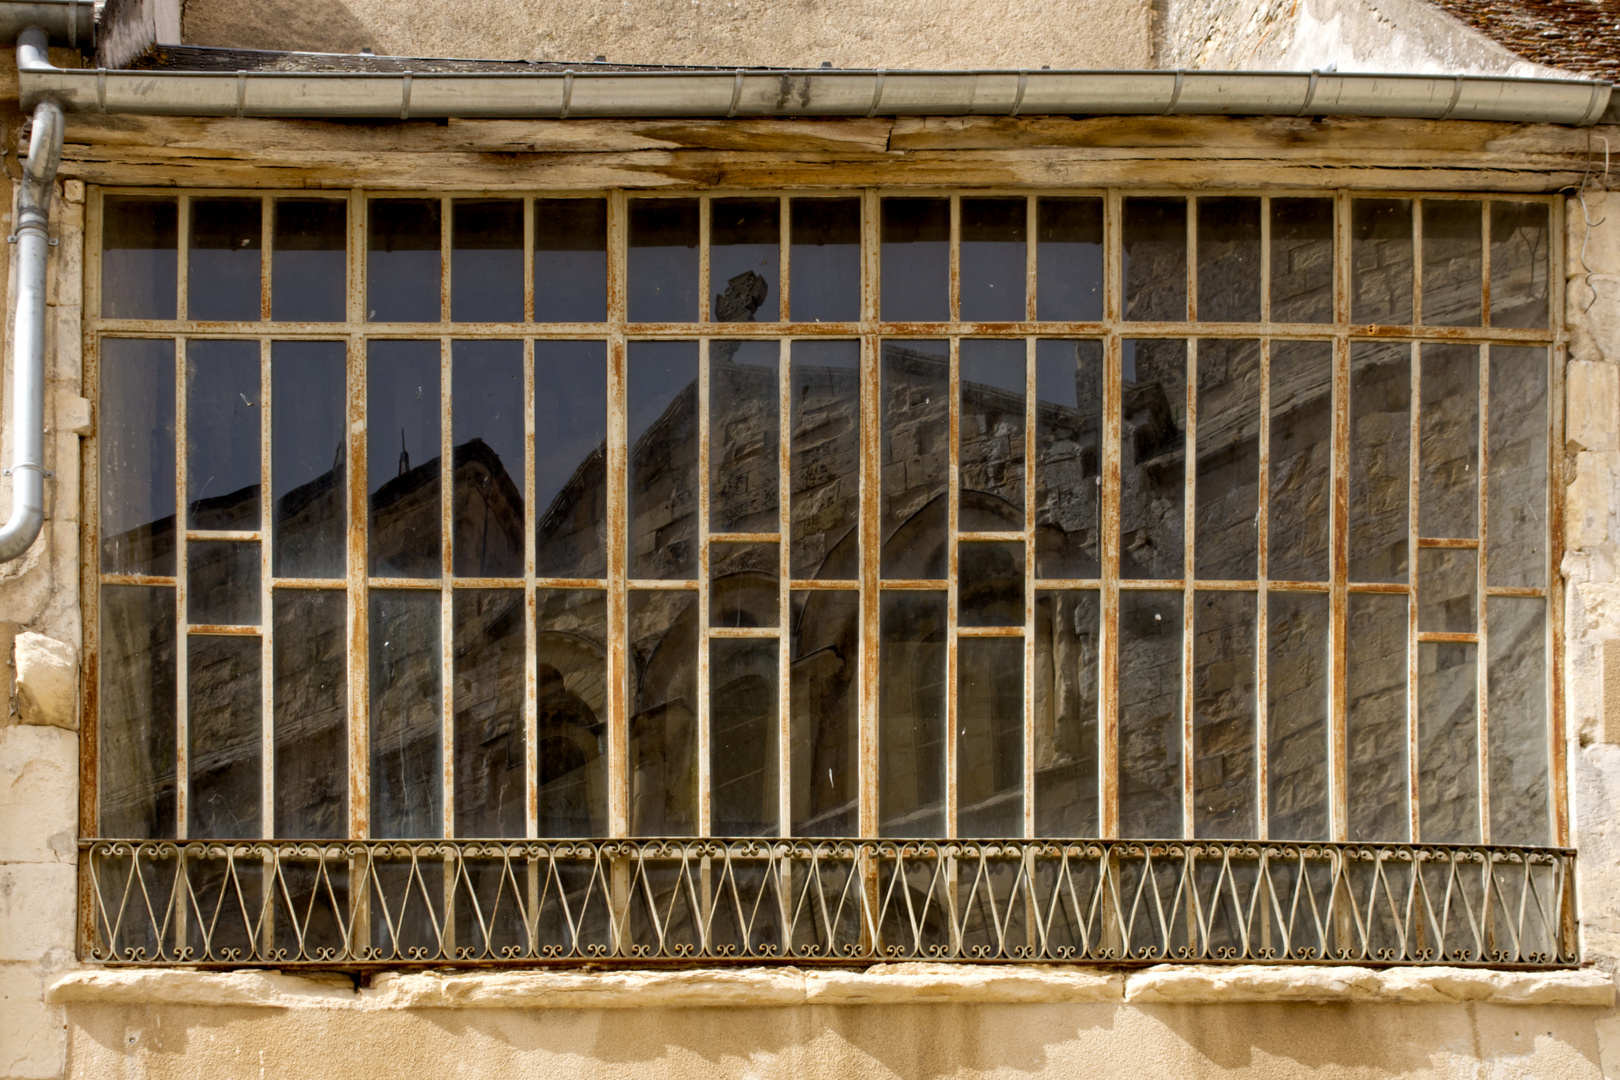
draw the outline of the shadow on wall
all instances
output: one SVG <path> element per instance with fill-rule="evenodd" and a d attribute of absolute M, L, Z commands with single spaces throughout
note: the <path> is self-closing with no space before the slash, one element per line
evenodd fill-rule
<path fill-rule="evenodd" d="M 556 1061 L 582 1080 L 662 1076 L 777 1077 L 866 1074 L 933 1080 L 974 1072 L 1016 1075 L 1026 1080 L 1074 1075 L 1077 1062 L 1093 1077 L 1261 1075 L 1280 1078 L 1329 1072 L 1389 1076 L 1431 1075 L 1450 1054 L 1482 1062 L 1516 1061 L 1529 1075 L 1596 1076 L 1597 1050 L 1589 1010 L 1477 1005 L 1354 1006 L 1297 1004 L 1126 1006 L 1106 1004 L 872 1006 L 814 1009 L 650 1009 L 630 1013 L 559 1010 L 405 1010 L 305 1014 L 320 1019 L 293 1038 L 281 1010 L 171 1010 L 160 1027 L 141 1021 L 135 1009 L 70 1008 L 75 1054 L 85 1066 L 140 1056 L 153 1080 L 196 1074 L 228 1076 L 305 1074 L 312 1051 L 325 1058 L 321 1076 L 361 1075 L 374 1070 L 379 1054 L 427 1073 L 468 1065 L 486 1074 L 536 1075 Z M 242 1045 L 262 1046 L 264 1055 L 244 1069 Z M 218 1038 L 228 1015 L 232 1038 Z"/>
<path fill-rule="evenodd" d="M 185 4 L 181 37 L 187 45 L 244 47 L 244 42 L 261 49 L 339 53 L 358 53 L 363 48 L 372 47 L 375 31 L 353 16 L 344 0 L 325 0 L 321 3 L 310 3 L 306 0 L 254 0 L 252 4 L 190 3 Z"/>

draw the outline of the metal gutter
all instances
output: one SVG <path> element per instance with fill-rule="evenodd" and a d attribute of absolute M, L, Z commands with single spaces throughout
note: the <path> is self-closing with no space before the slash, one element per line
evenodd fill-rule
<path fill-rule="evenodd" d="M 17 246 L 17 306 L 13 337 L 14 373 L 10 391 L 11 403 L 12 463 L 7 472 L 12 480 L 12 506 L 9 519 L 0 528 L 0 562 L 12 560 L 26 552 L 38 535 L 43 523 L 44 444 L 43 419 L 47 255 L 49 247 L 48 224 L 49 202 L 63 144 L 64 114 L 54 102 L 45 99 L 34 108 L 29 150 L 18 195 L 16 232 L 12 238 Z"/>
<path fill-rule="evenodd" d="M 1608 105 L 1612 84 L 1598 80 L 1307 72 L 1008 70 L 961 71 L 786 69 L 651 71 L 444 72 L 221 72 L 56 68 L 39 42 L 18 44 L 18 68 L 24 108 L 49 96 L 70 112 L 239 117 L 415 119 L 466 118 L 636 118 L 1029 115 L 1254 115 L 1392 117 L 1586 125 L 1599 121 Z"/>

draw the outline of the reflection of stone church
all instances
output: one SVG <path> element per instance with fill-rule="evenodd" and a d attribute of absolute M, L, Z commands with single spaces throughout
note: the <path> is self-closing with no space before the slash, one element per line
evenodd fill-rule
<path fill-rule="evenodd" d="M 1076 342 L 1074 398 L 1036 406 L 1038 475 L 1026 484 L 1022 394 L 965 381 L 960 405 L 963 528 L 1021 530 L 1026 489 L 1036 501 L 1038 561 L 1068 576 L 1094 576 L 1098 550 L 1101 395 L 1100 347 Z M 456 590 L 452 682 L 457 832 L 464 836 L 524 834 L 524 605 L 520 589 Z M 606 600 L 600 589 L 541 589 L 536 601 L 541 834 L 590 835 L 606 831 Z M 783 617 L 790 640 L 792 817 L 801 833 L 843 834 L 855 831 L 859 598 L 850 590 L 800 593 Z M 440 740 L 438 592 L 414 591 L 418 604 L 388 606 L 401 592 L 373 590 L 371 734 L 375 832 L 437 832 Z M 691 591 L 631 595 L 629 726 L 634 832 L 694 831 L 698 607 Z M 281 590 L 274 610 L 278 833 L 335 834 L 343 832 L 344 619 L 336 590 L 321 619 Z M 1035 781 L 1039 830 L 1072 835 L 1096 831 L 1098 607 L 1093 592 L 1052 592 L 1037 604 Z M 943 577 L 947 551 L 948 368 L 941 353 L 885 346 L 884 564 L 890 577 Z M 796 577 L 854 580 L 858 564 L 858 369 L 794 365 L 790 564 Z M 710 658 L 715 832 L 775 832 L 777 648 L 727 647 Z M 943 792 L 945 606 L 917 610 L 884 647 L 879 707 L 884 778 L 911 808 L 940 804 Z M 738 363 L 719 346 L 712 350 L 711 504 L 740 530 L 775 531 L 778 464 L 775 368 Z M 695 468 L 698 400 L 688 385 L 630 449 L 630 546 L 648 553 L 696 542 Z M 520 469 L 476 438 L 456 448 L 452 473 L 456 573 L 489 577 L 521 575 L 524 519 Z M 258 749 L 258 652 L 244 651 L 241 663 L 191 671 L 192 786 L 256 779 Z M 1126 392 L 1125 532 L 1138 514 L 1161 513 L 1162 491 L 1181 483 L 1183 467 L 1177 377 L 1144 357 L 1140 377 Z M 537 518 L 539 574 L 559 578 L 599 574 L 606 496 L 605 453 L 596 447 Z M 1022 782 L 1021 686 L 1009 685 L 972 698 L 988 730 L 962 758 L 963 821 L 1000 821 Z M 437 567 L 440 464 L 436 458 L 405 469 L 371 496 L 371 560 Z M 777 565 L 767 549 L 714 547 L 710 605 L 733 625 L 769 625 L 778 595 Z M 342 463 L 277 500 L 275 534 L 283 556 L 343 543 L 344 486 Z M 960 604 L 1022 620 L 1022 560 L 987 558 L 961 587 Z M 163 764 L 120 753 L 105 761 L 104 800 L 133 808 L 163 784 Z M 1227 455 L 1232 476 L 1253 483 L 1258 416 L 1201 438 L 1201 459 Z M 103 653 L 111 671 L 153 661 L 148 626 L 108 626 Z M 1121 749 L 1171 770 L 1180 724 L 1126 715 L 1121 728 L 1143 733 L 1151 745 Z M 1165 667 L 1140 676 L 1178 686 L 1179 650 L 1122 650 L 1122 663 Z M 224 561 L 192 567 L 191 591 L 241 588 Z M 1219 775 L 1222 754 L 1242 757 L 1241 731 L 1206 746 L 1203 775 Z M 1324 411 L 1326 384 L 1289 390 L 1305 420 Z M 148 527 L 137 543 L 172 547 L 172 520 Z M 148 733 L 170 722 L 157 714 L 173 687 L 152 692 Z M 1273 473 L 1295 467 L 1274 432 Z M 1273 545 L 1288 543 L 1286 522 L 1273 523 Z M 1295 469 L 1308 484 L 1325 460 Z M 107 702 L 108 723 L 117 726 L 118 703 Z"/>

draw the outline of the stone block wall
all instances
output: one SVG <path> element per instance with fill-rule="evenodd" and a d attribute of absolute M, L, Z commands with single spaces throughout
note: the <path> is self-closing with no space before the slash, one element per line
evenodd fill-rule
<path fill-rule="evenodd" d="M 80 437 L 91 429 L 81 382 L 81 294 L 83 278 L 83 183 L 59 185 L 52 203 L 52 234 L 59 242 L 51 249 L 48 293 L 45 467 L 53 473 L 45 484 L 46 520 L 43 532 L 21 559 L 0 566 L 0 641 L 6 661 L 7 703 L 0 721 L 0 1079 L 49 1080 L 65 1073 L 66 1023 L 62 1008 L 44 1004 L 44 987 L 74 965 L 79 748 L 81 621 L 79 598 Z M 12 267 L 3 268 L 8 286 L 3 395 L 12 387 L 11 325 L 16 311 Z M 0 452 L 9 465 L 13 433 L 6 423 Z M 10 509 L 10 478 L 0 482 L 0 508 Z"/>

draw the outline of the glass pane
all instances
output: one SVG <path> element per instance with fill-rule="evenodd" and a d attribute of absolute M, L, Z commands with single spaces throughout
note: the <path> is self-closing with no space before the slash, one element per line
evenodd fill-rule
<path fill-rule="evenodd" d="M 790 526 L 792 575 L 797 578 L 854 579 L 858 573 L 858 552 L 860 413 L 859 342 L 849 341 L 796 341 L 791 345 L 792 421 Z"/>
<path fill-rule="evenodd" d="M 715 639 L 710 642 L 711 766 L 713 781 L 713 833 L 722 836 L 780 835 L 777 784 L 778 762 L 778 684 L 779 646 L 776 640 Z"/>
<path fill-rule="evenodd" d="M 1037 200 L 1037 319 L 1044 321 L 1091 321 L 1103 318 L 1103 205 L 1101 199 L 1065 198 L 1043 198 Z"/>
<path fill-rule="evenodd" d="M 698 350 L 696 342 L 632 342 L 628 353 L 629 537 L 629 573 L 632 578 L 689 579 L 695 575 L 698 500 L 697 377 Z"/>
<path fill-rule="evenodd" d="M 1194 831 L 1200 837 L 1235 839 L 1256 836 L 1257 763 L 1256 758 L 1256 594 L 1245 592 L 1198 592 L 1195 599 L 1193 656 L 1194 760 Z"/>
<path fill-rule="evenodd" d="M 1024 198 L 962 198 L 961 203 L 960 316 L 963 321 L 1024 321 L 1026 314 L 1028 205 Z"/>
<path fill-rule="evenodd" d="M 498 340 L 460 341 L 452 343 L 452 401 L 454 565 L 456 575 L 491 577 L 522 577 L 524 558 L 524 388 L 522 342 Z"/>
<path fill-rule="evenodd" d="M 262 836 L 262 649 L 259 637 L 191 636 L 188 640 L 188 688 L 189 838 L 248 839 Z"/>
<path fill-rule="evenodd" d="M 699 202 L 695 199 L 636 199 L 629 202 L 628 301 L 629 320 L 637 322 L 689 322 L 697 320 L 699 280 Z"/>
<path fill-rule="evenodd" d="M 712 320 L 716 322 L 777 322 L 780 317 L 780 199 L 715 199 L 710 202 L 710 281 L 713 294 Z"/>
<path fill-rule="evenodd" d="M 1197 203 L 1198 225 L 1198 283 L 1197 312 L 1200 320 L 1222 322 L 1258 322 L 1261 316 L 1260 292 L 1261 280 L 1261 200 L 1256 197 L 1230 197 L 1226 198 L 1200 198 Z"/>
<path fill-rule="evenodd" d="M 255 341 L 194 340 L 187 343 L 187 401 L 186 406 L 188 527 L 195 529 L 252 530 L 260 527 L 261 456 L 260 433 L 260 344 Z"/>
<path fill-rule="evenodd" d="M 1480 843 L 1476 645 L 1424 642 L 1418 646 L 1418 727 L 1420 832 L 1423 843 Z"/>
<path fill-rule="evenodd" d="M 523 710 L 525 694 L 525 608 L 523 592 L 515 589 L 456 590 L 453 597 L 454 806 L 455 834 L 460 837 L 523 837 L 526 832 L 526 756 Z"/>
<path fill-rule="evenodd" d="M 287 577 L 336 578 L 344 575 L 347 517 L 345 425 L 344 421 L 346 348 L 343 342 L 277 342 L 272 343 L 271 363 L 273 408 L 271 463 L 273 530 L 273 573 Z"/>
<path fill-rule="evenodd" d="M 1023 639 L 1001 638 L 963 638 L 958 645 L 957 763 L 958 835 L 964 837 L 1017 837 L 1023 835 Z"/>
<path fill-rule="evenodd" d="M 942 341 L 887 341 L 882 344 L 882 414 L 881 485 L 882 576 L 889 578 L 945 578 L 947 566 L 949 440 L 948 407 L 950 402 L 948 344 Z"/>
<path fill-rule="evenodd" d="M 630 834 L 634 836 L 692 836 L 698 832 L 697 749 L 697 603 L 694 591 L 629 593 L 629 623 L 631 712 L 629 723 Z"/>
<path fill-rule="evenodd" d="M 958 550 L 959 583 L 958 587 L 959 625 L 968 627 L 1023 626 L 1025 621 L 1024 584 L 1024 543 L 1018 542 L 968 542 L 960 544 Z"/>
<path fill-rule="evenodd" d="M 186 601 L 188 622 L 198 625 L 258 625 L 260 621 L 260 546 L 256 543 L 193 541 L 188 546 L 187 596 Z"/>
<path fill-rule="evenodd" d="M 1259 491 L 1260 343 L 1256 341 L 1202 340 L 1197 347 L 1197 454 L 1195 500 L 1195 571 L 1197 578 L 1251 580 L 1257 576 Z"/>
<path fill-rule="evenodd" d="M 1141 579 L 1172 579 L 1182 577 L 1184 565 L 1185 444 L 1187 361 L 1185 340 L 1128 340 L 1123 342 L 1123 406 L 1121 459 L 1121 577 Z"/>
<path fill-rule="evenodd" d="M 275 835 L 281 839 L 336 838 L 348 836 L 347 663 L 346 595 L 342 590 L 277 590 L 274 594 L 274 646 L 273 679 L 275 747 Z"/>
<path fill-rule="evenodd" d="M 1022 531 L 1024 527 L 1025 469 L 1026 343 L 1022 340 L 993 340 L 971 339 L 960 342 L 958 439 L 960 491 L 958 520 L 961 531 Z"/>
<path fill-rule="evenodd" d="M 367 320 L 373 322 L 437 322 L 441 319 L 441 202 L 437 199 L 379 199 L 370 201 L 367 261 Z"/>
<path fill-rule="evenodd" d="M 855 836 L 858 830 L 859 664 L 861 594 L 852 590 L 794 592 L 790 642 L 791 684 L 791 834 L 795 836 Z"/>
<path fill-rule="evenodd" d="M 931 837 L 944 835 L 945 757 L 946 713 L 945 709 L 947 593 L 943 592 L 884 592 L 880 599 L 879 704 L 879 835 L 896 837 Z"/>
<path fill-rule="evenodd" d="M 607 835 L 607 631 L 605 594 L 599 591 L 541 589 L 536 591 L 537 619 L 537 678 L 539 815 L 537 836 L 543 837 L 598 837 Z"/>
<path fill-rule="evenodd" d="M 1410 836 L 1407 709 L 1408 625 L 1407 598 L 1399 595 L 1351 594 L 1348 598 L 1347 731 L 1349 840 L 1354 841 L 1407 842 Z"/>
<path fill-rule="evenodd" d="M 1426 537 L 1476 537 L 1478 533 L 1479 380 L 1478 348 L 1466 345 L 1423 344 L 1422 351 L 1419 463 L 1419 534 Z"/>
<path fill-rule="evenodd" d="M 1035 835 L 1041 837 L 1086 837 L 1099 835 L 1099 619 L 1100 603 L 1096 591 L 1036 593 L 1034 688 L 1035 738 L 1034 743 Z"/>
<path fill-rule="evenodd" d="M 1542 328 L 1548 327 L 1550 250 L 1549 207 L 1544 203 L 1492 202 L 1491 207 L 1491 326 Z"/>
<path fill-rule="evenodd" d="M 1482 321 L 1482 280 L 1483 268 L 1482 205 L 1479 201 L 1426 199 L 1422 203 L 1423 237 L 1423 283 L 1422 322 L 1432 326 L 1480 326 Z"/>
<path fill-rule="evenodd" d="M 256 321 L 260 319 L 263 239 L 261 199 L 198 198 L 192 200 L 188 248 L 188 317 L 194 320 Z"/>
<path fill-rule="evenodd" d="M 1037 575 L 1046 578 L 1094 578 L 1100 575 L 1099 553 L 1101 492 L 1103 383 L 1103 346 L 1101 341 L 1041 340 L 1037 342 L 1036 471 Z"/>
<path fill-rule="evenodd" d="M 1267 764 L 1269 837 L 1278 840 L 1322 840 L 1330 838 L 1328 749 L 1329 596 L 1320 593 L 1270 592 L 1267 598 Z"/>
<path fill-rule="evenodd" d="M 1142 321 L 1184 321 L 1187 316 L 1187 210 L 1185 199 L 1145 198 L 1126 198 L 1123 203 L 1123 253 L 1124 313 L 1126 319 Z"/>
<path fill-rule="evenodd" d="M 860 199 L 792 199 L 790 264 L 791 274 L 791 318 L 795 322 L 854 321 L 861 317 Z"/>
<path fill-rule="evenodd" d="M 436 591 L 377 590 L 369 593 L 370 700 L 369 704 L 371 835 L 380 838 L 423 838 L 443 836 L 442 770 L 441 639 L 440 594 Z"/>
<path fill-rule="evenodd" d="M 101 565 L 103 572 L 168 575 L 175 573 L 175 345 L 170 339 L 105 339 L 101 343 L 99 434 Z"/>
<path fill-rule="evenodd" d="M 1270 501 L 1267 518 L 1268 576 L 1274 580 L 1324 581 L 1328 578 L 1332 411 L 1332 344 L 1328 342 L 1275 342 L 1271 345 L 1271 374 L 1269 470 Z"/>
<path fill-rule="evenodd" d="M 1492 597 L 1487 602 L 1489 621 L 1487 686 L 1490 780 L 1491 843 L 1498 844 L 1546 845 L 1552 842 L 1546 685 L 1546 602 L 1538 598 Z"/>
<path fill-rule="evenodd" d="M 436 577 L 440 575 L 440 362 L 438 342 L 374 340 L 368 343 L 367 380 L 368 483 L 370 518 L 370 572 L 373 576 Z M 399 449 L 394 449 L 394 432 L 399 431 Z"/>
<path fill-rule="evenodd" d="M 1272 198 L 1270 316 L 1272 322 L 1328 323 L 1333 321 L 1334 247 L 1334 219 L 1333 200 L 1324 198 Z"/>
<path fill-rule="evenodd" d="M 777 532 L 780 525 L 780 344 L 775 341 L 713 341 L 710 345 L 709 423 L 710 435 L 710 531 Z"/>
<path fill-rule="evenodd" d="M 457 322 L 518 322 L 523 320 L 523 205 L 520 199 L 501 200 L 457 200 L 452 203 L 451 318 Z"/>
<path fill-rule="evenodd" d="M 176 318 L 178 211 L 175 199 L 109 195 L 103 199 L 102 248 L 102 312 L 106 318 L 171 319 Z"/>
<path fill-rule="evenodd" d="M 1171 838 L 1183 835 L 1182 716 L 1182 653 L 1183 601 L 1181 593 L 1124 591 L 1119 596 L 1119 761 L 1120 835 L 1135 838 Z"/>
<path fill-rule="evenodd" d="M 775 627 L 779 625 L 779 560 L 777 544 L 713 544 L 710 551 L 710 626 L 727 628 Z"/>
<path fill-rule="evenodd" d="M 1418 552 L 1418 628 L 1420 632 L 1471 633 L 1477 631 L 1476 614 L 1477 555 L 1475 551 L 1465 550 L 1424 548 Z"/>
<path fill-rule="evenodd" d="M 175 595 L 173 587 L 101 586 L 98 739 L 99 826 L 95 835 L 111 838 L 164 839 L 176 836 L 176 741 L 177 673 Z"/>
<path fill-rule="evenodd" d="M 1411 404 L 1410 347 L 1403 343 L 1353 343 L 1351 349 L 1349 561 L 1349 580 L 1360 582 L 1404 582 L 1407 576 L 1410 478 Z"/>
<path fill-rule="evenodd" d="M 278 199 L 274 205 L 272 272 L 272 319 L 279 321 L 343 321 L 346 315 L 347 225 L 347 203 L 331 199 Z"/>
<path fill-rule="evenodd" d="M 1411 201 L 1404 199 L 1355 199 L 1352 204 L 1352 295 L 1351 316 L 1353 323 L 1405 325 L 1413 320 L 1413 210 Z"/>
<path fill-rule="evenodd" d="M 535 199 L 534 204 L 534 317 L 536 322 L 601 322 L 606 319 L 607 293 L 607 201 L 599 199 Z"/>
<path fill-rule="evenodd" d="M 605 530 L 607 509 L 606 443 L 607 405 L 605 343 L 600 341 L 538 341 L 534 342 L 535 484 L 538 514 L 537 525 L 536 574 L 543 577 L 601 578 L 606 576 Z"/>
<path fill-rule="evenodd" d="M 882 200 L 881 245 L 882 276 L 881 289 L 881 318 L 886 321 L 945 321 L 950 319 L 950 200 L 906 198 Z"/>
<path fill-rule="evenodd" d="M 1546 348 L 1496 346 L 1490 347 L 1490 390 L 1487 570 L 1488 583 L 1493 586 L 1541 587 L 1546 584 L 1548 429 L 1548 361 Z"/>

